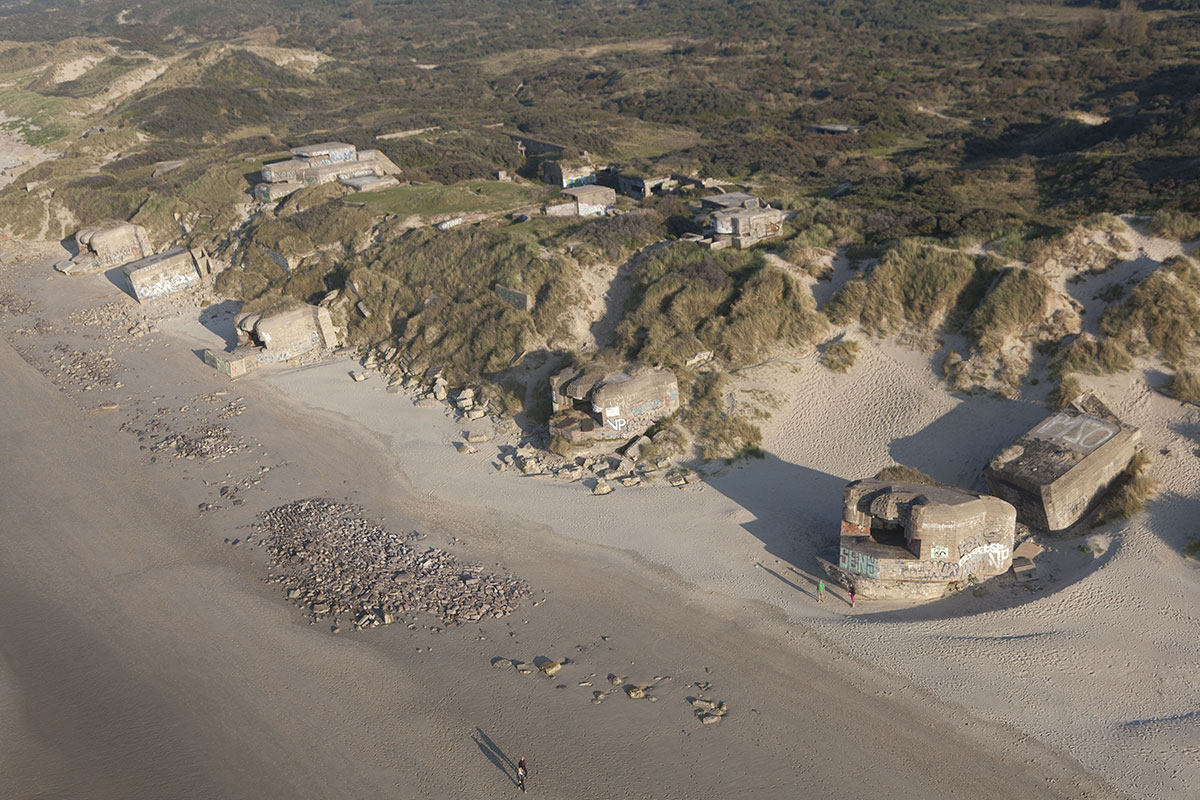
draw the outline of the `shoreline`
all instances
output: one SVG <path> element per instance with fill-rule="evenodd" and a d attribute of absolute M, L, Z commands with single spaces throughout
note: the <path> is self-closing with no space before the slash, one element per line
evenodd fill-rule
<path fill-rule="evenodd" d="M 147 466 L 148 473 L 192 505 L 214 497 L 223 475 L 254 474 L 241 461 L 271 466 L 268 479 L 248 493 L 246 505 L 199 517 L 208 534 L 200 545 L 257 582 L 255 605 L 321 652 L 328 646 L 354 652 L 370 663 L 403 664 L 416 681 L 449 675 L 464 712 L 455 728 L 489 708 L 501 729 L 516 740 L 549 726 L 561 740 L 534 758 L 555 763 L 554 773 L 536 772 L 534 779 L 572 791 L 567 763 L 592 776 L 596 797 L 626 796 L 630 787 L 611 783 L 626 766 L 657 797 L 694 796 L 721 787 L 723 754 L 733 747 L 737 763 L 790 787 L 849 797 L 866 787 L 844 773 L 848 753 L 867 757 L 865 779 L 929 787 L 930 796 L 957 796 L 957 782 L 943 780 L 934 764 L 905 767 L 888 778 L 880 771 L 901 756 L 890 748 L 917 720 L 942 733 L 941 751 L 956 750 L 984 784 L 992 783 L 989 750 L 1000 741 L 1006 779 L 995 783 L 997 798 L 1019 789 L 1059 790 L 1025 780 L 1054 773 L 1101 796 L 1116 796 L 1069 764 L 1076 759 L 1030 741 L 1013 727 L 978 720 L 979 710 L 954 698 L 929 697 L 919 678 L 883 675 L 847 641 L 882 642 L 874 612 L 852 621 L 832 603 L 819 610 L 793 588 L 757 567 L 791 575 L 764 553 L 765 541 L 748 528 L 764 519 L 776 527 L 781 522 L 730 498 L 730 483 L 752 471 L 779 469 L 777 463 L 753 464 L 689 489 L 690 498 L 673 498 L 671 486 L 656 486 L 594 497 L 584 487 L 494 472 L 484 456 L 462 456 L 449 445 L 458 426 L 439 409 L 417 409 L 402 396 L 385 394 L 375 378 L 361 384 L 350 381 L 345 363 L 266 373 L 230 383 L 187 352 L 199 341 L 220 339 L 193 318 L 178 317 L 130 348 L 119 412 L 93 418 L 121 446 L 115 424 L 136 406 L 148 411 L 174 393 L 176 403 L 219 389 L 245 398 L 246 411 L 229 422 L 251 441 L 247 452 L 208 464 L 178 460 Z M 464 561 L 499 564 L 530 583 L 541 603 L 479 630 L 384 630 L 336 635 L 311 627 L 262 580 L 261 554 L 231 549 L 216 537 L 245 528 L 258 512 L 294 499 L 318 495 L 355 502 L 390 528 L 414 526 Z M 610 696 L 597 709 L 587 703 L 586 678 L 599 690 L 609 671 L 641 682 L 672 672 L 656 706 Z M 491 657 L 534 659 L 535 655 L 576 658 L 560 691 L 539 676 L 517 677 L 490 668 Z M 688 685 L 712 682 L 715 697 L 729 700 L 734 715 L 713 731 L 695 724 L 682 701 Z M 607 745 L 580 764 L 579 736 L 566 735 L 589 711 L 598 714 Z M 687 525 L 671 526 L 663 542 L 647 542 L 646 530 L 664 511 L 640 528 L 626 526 L 631 516 L 650 514 L 665 504 Z M 101 280 L 74 283 L 64 303 L 95 302 L 96 289 L 112 290 Z M 677 739 L 633 756 L 627 743 L 645 741 L 641 729 Z M 458 742 L 439 740 L 440 759 L 480 760 Z M 824 733 L 815 755 L 793 750 L 814 725 Z M 485 791 L 492 779 L 472 768 L 454 779 Z M 29 270 L 18 283 L 39 295 L 52 291 Z M 751 755 L 748 736 L 773 741 L 762 756 Z M 702 553 L 699 564 L 674 565 L 679 553 Z M 521 710 L 515 719 L 494 707 L 494 695 L 508 698 L 503 707 Z M 304 410 L 313 397 L 340 410 Z M 423 724 L 432 737 L 438 714 L 429 711 Z M 961 708 L 976 719 L 963 731 Z M 133 302 L 111 292 L 100 300 Z M 398 428 L 379 431 L 381 419 Z M 797 684 L 816 696 L 795 694 Z"/>

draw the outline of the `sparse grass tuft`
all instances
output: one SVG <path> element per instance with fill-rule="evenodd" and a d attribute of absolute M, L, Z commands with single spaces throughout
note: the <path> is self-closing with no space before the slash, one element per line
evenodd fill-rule
<path fill-rule="evenodd" d="M 938 481 L 916 469 L 905 465 L 895 464 L 882 469 L 874 476 L 875 480 L 922 484 L 950 488 L 947 484 Z"/>
<path fill-rule="evenodd" d="M 854 365 L 859 349 L 858 342 L 850 340 L 842 340 L 826 345 L 822 354 L 822 361 L 827 368 L 836 373 L 845 373 Z"/>
<path fill-rule="evenodd" d="M 1170 379 L 1165 388 L 1166 392 L 1182 402 L 1188 402 L 1200 405 L 1200 373 L 1189 367 L 1180 367 Z"/>
<path fill-rule="evenodd" d="M 1084 391 L 1078 379 L 1070 375 L 1063 377 L 1050 395 L 1050 401 L 1053 406 L 1058 409 L 1064 409 Z"/>
<path fill-rule="evenodd" d="M 1101 503 L 1093 522 L 1093 526 L 1097 527 L 1108 522 L 1129 519 L 1143 510 L 1147 502 L 1157 494 L 1161 484 L 1147 473 L 1152 460 L 1144 452 L 1138 451 L 1122 472 L 1113 482 Z"/>
<path fill-rule="evenodd" d="M 729 378 L 721 373 L 709 372 L 701 375 L 692 386 L 691 395 L 680 415 L 680 422 L 692 432 L 704 458 L 710 460 L 722 458 L 729 460 L 746 457 L 761 457 L 761 430 L 755 424 L 730 410 L 725 397 L 729 384 Z"/>

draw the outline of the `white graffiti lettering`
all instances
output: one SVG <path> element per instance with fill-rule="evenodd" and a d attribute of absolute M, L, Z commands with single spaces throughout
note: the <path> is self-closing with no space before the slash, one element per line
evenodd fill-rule
<path fill-rule="evenodd" d="M 1034 430 L 1034 434 L 1089 452 L 1103 444 L 1117 434 L 1117 428 L 1112 424 L 1086 417 L 1076 417 L 1062 412 L 1045 421 Z"/>
<path fill-rule="evenodd" d="M 1006 543 L 989 543 L 976 548 L 960 559 L 959 564 L 964 574 L 996 574 L 1001 572 L 1007 567 L 1012 552 Z"/>

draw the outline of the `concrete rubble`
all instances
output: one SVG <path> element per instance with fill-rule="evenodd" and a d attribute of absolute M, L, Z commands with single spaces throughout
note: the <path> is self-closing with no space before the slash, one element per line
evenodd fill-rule
<path fill-rule="evenodd" d="M 281 584 L 287 597 L 309 611 L 313 618 L 346 617 L 359 629 L 388 624 L 422 611 L 434 615 L 446 626 L 475 622 L 487 617 L 502 618 L 516 609 L 521 601 L 532 595 L 529 586 L 515 577 L 491 573 L 478 566 L 462 564 L 450 553 L 431 547 L 415 548 L 412 536 L 401 536 L 365 519 L 357 508 L 320 499 L 295 501 L 263 513 L 256 529 L 264 540 L 270 560 L 270 582 Z"/>

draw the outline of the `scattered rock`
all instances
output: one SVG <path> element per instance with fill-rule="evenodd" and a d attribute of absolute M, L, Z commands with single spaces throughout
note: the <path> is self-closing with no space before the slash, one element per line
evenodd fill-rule
<path fill-rule="evenodd" d="M 600 496 L 609 494 L 613 492 L 613 488 L 603 480 L 598 480 L 592 491 L 593 496 L 594 495 Z"/>
<path fill-rule="evenodd" d="M 412 536 L 401 537 L 363 518 L 356 508 L 323 500 L 301 500 L 264 512 L 256 529 L 262 535 L 271 563 L 270 581 L 284 584 L 291 599 L 310 608 L 314 615 L 348 616 L 364 627 L 389 624 L 406 613 L 425 611 L 438 617 L 444 624 L 462 624 L 488 617 L 501 618 L 516 609 L 520 600 L 530 597 L 529 585 L 510 576 L 487 573 L 480 567 L 464 565 L 448 553 L 431 547 L 419 552 L 410 543 Z"/>

